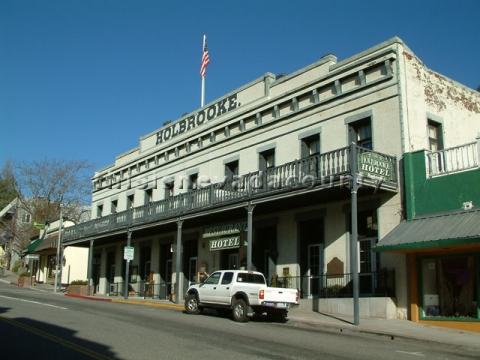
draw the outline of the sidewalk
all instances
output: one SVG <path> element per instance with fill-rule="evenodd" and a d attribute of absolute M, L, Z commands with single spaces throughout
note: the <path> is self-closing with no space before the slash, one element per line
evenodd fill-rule
<path fill-rule="evenodd" d="M 1 283 L 14 284 L 16 285 L 18 281 L 18 275 L 5 269 L 3 269 L 0 273 L 0 281 Z"/>
<path fill-rule="evenodd" d="M 353 325 L 353 317 L 324 314 L 297 308 L 289 312 L 289 322 L 293 322 L 295 326 L 321 329 L 341 332 L 361 333 L 387 337 L 393 340 L 397 338 L 458 346 L 475 351 L 480 351 L 480 333 L 454 329 L 417 323 L 406 320 L 390 320 L 375 318 L 361 318 L 359 326 Z"/>

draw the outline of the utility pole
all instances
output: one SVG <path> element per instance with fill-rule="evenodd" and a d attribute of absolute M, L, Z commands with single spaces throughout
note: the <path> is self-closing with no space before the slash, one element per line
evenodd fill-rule
<path fill-rule="evenodd" d="M 59 280 L 61 284 L 61 278 L 59 278 L 59 274 L 61 265 L 60 263 L 61 259 L 60 259 L 62 235 L 63 218 L 62 211 L 62 206 L 60 203 L 60 210 L 59 223 L 58 234 L 57 247 L 56 262 L 55 281 L 54 292 L 56 293 L 60 290 L 56 287 L 60 288 L 62 286 L 59 286 Z"/>

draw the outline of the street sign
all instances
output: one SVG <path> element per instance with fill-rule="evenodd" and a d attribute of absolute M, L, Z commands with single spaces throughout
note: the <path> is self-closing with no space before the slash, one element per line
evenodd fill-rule
<path fill-rule="evenodd" d="M 40 259 L 40 255 L 36 254 L 29 254 L 28 255 L 27 254 L 25 258 L 27 261 L 34 260 L 38 260 Z"/>
<path fill-rule="evenodd" d="M 124 260 L 131 261 L 134 259 L 134 247 L 129 246 L 125 246 L 124 249 Z"/>

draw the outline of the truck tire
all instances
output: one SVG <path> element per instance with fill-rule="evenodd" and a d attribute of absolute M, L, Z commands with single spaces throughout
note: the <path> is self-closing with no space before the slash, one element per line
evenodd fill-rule
<path fill-rule="evenodd" d="M 247 322 L 248 320 L 248 307 L 246 303 L 243 299 L 234 299 L 232 305 L 232 310 L 233 320 L 239 322 Z"/>
<path fill-rule="evenodd" d="M 198 314 L 201 312 L 197 295 L 193 293 L 194 294 L 188 294 L 185 299 L 185 311 L 189 314 Z"/>

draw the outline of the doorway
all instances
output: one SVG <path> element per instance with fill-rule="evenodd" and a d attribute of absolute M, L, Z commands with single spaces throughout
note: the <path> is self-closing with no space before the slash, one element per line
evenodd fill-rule
<path fill-rule="evenodd" d="M 298 262 L 300 266 L 301 277 L 300 286 L 301 294 L 302 298 L 309 298 L 320 294 L 324 265 L 324 217 L 318 217 L 305 220 L 298 222 L 298 237 L 299 257 Z"/>

